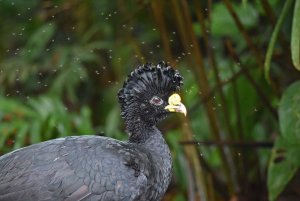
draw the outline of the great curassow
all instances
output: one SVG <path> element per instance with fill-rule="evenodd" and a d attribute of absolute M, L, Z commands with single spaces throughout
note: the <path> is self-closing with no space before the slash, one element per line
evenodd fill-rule
<path fill-rule="evenodd" d="M 162 62 L 157 65 L 149 64 L 138 66 L 128 77 L 118 94 L 119 102 L 121 106 L 121 116 L 125 121 L 126 129 L 129 136 L 129 141 L 119 141 L 111 138 L 98 136 L 76 136 L 56 139 L 32 145 L 12 152 L 0 157 L 0 201 L 157 201 L 161 200 L 169 184 L 171 178 L 172 160 L 170 152 L 161 132 L 155 127 L 156 123 L 162 120 L 171 112 L 180 112 L 186 114 L 186 107 L 181 103 L 180 96 L 176 93 L 182 85 L 182 78 L 178 71 Z"/>

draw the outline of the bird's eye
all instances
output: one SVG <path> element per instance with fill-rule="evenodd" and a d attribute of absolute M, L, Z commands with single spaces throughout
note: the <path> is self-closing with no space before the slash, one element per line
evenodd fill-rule
<path fill-rule="evenodd" d="M 163 100 L 160 98 L 156 96 L 152 97 L 152 99 L 150 101 L 151 104 L 158 105 L 162 105 L 163 104 Z"/>

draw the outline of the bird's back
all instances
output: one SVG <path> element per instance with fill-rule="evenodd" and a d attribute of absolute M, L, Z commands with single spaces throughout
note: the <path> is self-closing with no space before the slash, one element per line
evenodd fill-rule
<path fill-rule="evenodd" d="M 156 200 L 160 193 L 155 190 L 155 179 L 159 173 L 154 166 L 155 162 L 153 161 L 150 153 L 133 144 L 117 141 L 110 138 L 91 136 L 93 137 L 71 137 L 53 140 L 33 145 L 11 153 L 0 158 L 0 201 L 19 200 L 64 200 L 68 201 L 79 200 L 98 200 L 113 201 L 122 200 L 126 201 L 133 200 Z M 145 195 L 154 197 L 150 197 L 144 198 Z"/>

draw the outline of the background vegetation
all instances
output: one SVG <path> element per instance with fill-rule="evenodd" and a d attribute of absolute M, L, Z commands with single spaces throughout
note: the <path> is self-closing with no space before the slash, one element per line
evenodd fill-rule
<path fill-rule="evenodd" d="M 172 150 L 174 161 L 174 177 L 164 200 L 169 201 L 199 200 L 203 201 L 240 200 L 246 201 L 261 200 L 299 200 L 300 132 L 300 84 L 299 80 L 300 58 L 300 1 L 288 0 L 284 1 L 276 0 L 223 0 L 219 1 L 179 0 L 162 1 L 156 0 L 100 0 L 75 0 L 71 1 L 55 0 L 0 0 L 0 154 L 34 143 L 54 138 L 70 135 L 95 134 L 104 135 L 120 139 L 126 139 L 116 97 L 117 92 L 128 73 L 140 63 L 149 62 L 167 61 L 178 69 L 185 78 L 185 85 L 182 93 L 189 112 L 187 119 L 175 115 L 166 120 L 161 127 Z"/>

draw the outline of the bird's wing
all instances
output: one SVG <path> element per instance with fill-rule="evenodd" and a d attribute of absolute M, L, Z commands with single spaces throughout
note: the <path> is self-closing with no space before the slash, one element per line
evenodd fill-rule
<path fill-rule="evenodd" d="M 0 200 L 57 200 L 74 201 L 85 200 L 97 200 L 101 201 L 120 200 L 144 200 L 140 196 L 145 194 L 148 184 L 153 182 L 150 175 L 155 174 L 152 164 L 151 156 L 134 145 L 130 145 L 107 138 L 92 136 L 94 137 L 72 137 L 61 140 L 55 140 L 31 146 L 16 152 L 12 153 L 0 160 Z"/>

